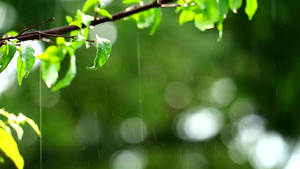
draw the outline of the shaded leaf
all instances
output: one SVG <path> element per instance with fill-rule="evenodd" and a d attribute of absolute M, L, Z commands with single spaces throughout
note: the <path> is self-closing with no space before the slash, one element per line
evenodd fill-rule
<path fill-rule="evenodd" d="M 4 55 L 1 57 L 0 62 L 1 67 L 0 68 L 0 73 L 5 69 L 12 59 L 13 58 L 16 51 L 16 47 L 15 46 L 12 42 L 7 42 L 6 40 L 6 45 L 4 45 L 1 47 L 6 46 L 6 50 Z M 2 61 L 3 58 L 3 63 Z"/>
<path fill-rule="evenodd" d="M 150 35 L 153 35 L 160 23 L 162 18 L 162 12 L 160 8 L 155 8 L 154 11 L 154 19 L 150 33 Z"/>
<path fill-rule="evenodd" d="M 109 58 L 111 51 L 111 43 L 108 39 L 102 38 L 100 38 L 97 34 L 96 37 L 96 41 L 95 39 L 97 53 L 96 54 L 96 58 L 94 60 L 94 66 L 92 67 L 87 67 L 87 70 L 96 70 L 105 64 L 106 62 Z"/>
<path fill-rule="evenodd" d="M 59 72 L 61 63 L 60 62 L 56 63 L 52 63 L 52 64 L 49 62 L 42 62 L 41 69 L 42 67 L 42 78 L 45 82 L 48 88 L 52 88 L 50 87 L 55 84 L 57 81 L 59 75 L 58 72 Z"/>
<path fill-rule="evenodd" d="M 4 164 L 4 162 L 5 162 L 3 157 L 0 155 L 0 164 Z"/>
<path fill-rule="evenodd" d="M 252 18 L 254 15 L 256 11 L 258 6 L 257 4 L 257 0 L 246 0 L 246 4 L 245 11 L 248 16 L 249 20 L 252 20 Z"/>
<path fill-rule="evenodd" d="M 17 169 L 23 169 L 24 165 L 24 161 L 21 155 L 20 154 L 16 143 L 12 136 L 7 132 L 4 130 L 0 128 L 0 149 L 1 153 L 10 159 L 13 164 L 14 164 Z"/>
<path fill-rule="evenodd" d="M 231 10 L 235 13 L 237 13 L 237 10 L 241 7 L 242 3 L 242 0 L 229 0 L 229 6 Z"/>
<path fill-rule="evenodd" d="M 31 70 L 33 66 L 35 61 L 34 50 L 29 43 L 23 42 L 21 44 L 20 50 L 21 48 L 20 54 L 18 58 L 17 68 L 18 78 L 19 85 L 23 84 L 22 83 L 23 78 L 28 76 L 30 71 Z"/>
<path fill-rule="evenodd" d="M 52 89 L 54 91 L 56 91 L 67 86 L 69 86 L 76 75 L 76 61 L 75 52 L 73 48 L 69 47 L 66 48 L 70 57 L 70 62 L 68 70 L 66 74 L 63 79 L 58 82 Z"/>

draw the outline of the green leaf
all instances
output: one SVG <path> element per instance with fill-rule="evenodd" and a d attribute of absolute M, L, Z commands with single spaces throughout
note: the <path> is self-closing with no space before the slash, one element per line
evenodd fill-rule
<path fill-rule="evenodd" d="M 43 61 L 51 62 L 49 63 L 51 64 L 56 63 L 60 63 L 63 59 L 64 61 L 65 56 L 67 52 L 65 48 L 62 46 L 57 46 L 53 45 L 48 47 L 47 48 L 43 54 L 35 56 L 38 58 Z"/>
<path fill-rule="evenodd" d="M 70 58 L 70 63 L 69 68 L 66 74 L 63 79 L 58 82 L 52 89 L 54 91 L 56 91 L 62 88 L 69 86 L 76 75 L 76 58 L 74 49 L 70 47 L 68 47 L 66 48 L 69 54 Z"/>
<path fill-rule="evenodd" d="M 20 154 L 16 143 L 12 136 L 6 131 L 0 128 L 0 150 L 1 154 L 2 154 L 9 158 L 13 164 L 14 164 L 17 169 L 23 169 L 24 165 L 24 161 L 21 155 Z"/>
<path fill-rule="evenodd" d="M 219 13 L 217 7 L 216 1 L 214 0 L 208 0 L 204 2 L 206 3 L 205 4 L 206 8 L 202 13 L 195 15 L 195 25 L 199 30 L 204 31 L 207 29 L 209 29 L 213 28 L 215 23 L 219 20 Z"/>
<path fill-rule="evenodd" d="M 76 14 L 77 20 L 80 22 L 78 23 L 82 23 L 87 27 L 89 27 L 92 20 L 93 21 L 94 19 L 95 18 L 89 15 L 83 14 L 79 9 L 77 12 L 77 16 Z"/>
<path fill-rule="evenodd" d="M 77 21 L 74 21 L 69 24 L 70 26 L 73 25 L 77 26 L 78 28 L 82 28 L 82 26 L 81 22 Z"/>
<path fill-rule="evenodd" d="M 237 10 L 241 7 L 242 3 L 242 0 L 229 0 L 229 6 L 231 10 L 235 13 L 237 13 Z"/>
<path fill-rule="evenodd" d="M 160 8 L 155 8 L 154 11 L 154 19 L 150 33 L 150 35 L 153 35 L 160 23 L 162 18 L 162 12 Z"/>
<path fill-rule="evenodd" d="M 258 6 L 257 4 L 257 0 L 246 0 L 246 4 L 245 11 L 248 16 L 249 20 L 252 20 L 252 18 L 254 15 L 256 11 Z"/>
<path fill-rule="evenodd" d="M 66 40 L 65 42 L 65 38 L 61 37 L 57 37 L 56 40 L 56 44 L 60 46 L 65 46 Z"/>
<path fill-rule="evenodd" d="M 191 21 L 194 19 L 195 13 L 193 11 L 189 10 L 183 10 L 180 14 L 179 18 L 179 22 L 180 24 L 181 25 L 186 22 Z"/>
<path fill-rule="evenodd" d="M 2 120 L 0 120 L 0 127 L 3 127 L 1 128 L 6 129 L 6 126 Z"/>
<path fill-rule="evenodd" d="M 84 28 L 83 31 L 84 29 L 84 33 L 83 35 L 81 34 L 77 31 L 73 31 L 69 34 L 72 36 L 79 36 L 77 37 L 76 37 L 72 40 L 71 45 L 74 50 L 75 50 L 82 46 L 83 44 L 84 46 L 85 41 L 82 39 L 86 39 L 88 38 L 89 30 L 88 28 Z M 81 37 L 82 35 L 83 37 L 83 38 Z M 75 39 L 79 38 L 78 39 L 78 40 Z"/>
<path fill-rule="evenodd" d="M 8 118 L 10 117 L 10 114 L 3 109 L 0 109 L 0 114 Z"/>
<path fill-rule="evenodd" d="M 6 40 L 6 45 L 3 45 L 1 48 L 4 46 L 6 46 L 6 50 L 4 55 L 1 57 L 0 62 L 1 67 L 0 68 L 0 73 L 5 69 L 12 59 L 13 58 L 16 51 L 16 47 L 15 46 L 12 42 L 7 42 Z"/>
<path fill-rule="evenodd" d="M 154 20 L 154 9 L 149 9 L 149 10 L 142 12 L 137 15 L 139 15 L 139 19 L 137 23 L 137 27 L 141 29 L 143 29 L 151 26 Z"/>
<path fill-rule="evenodd" d="M 19 140 L 21 140 L 24 132 L 21 126 L 18 124 L 14 122 L 11 122 L 9 123 L 16 132 Z"/>
<path fill-rule="evenodd" d="M 70 16 L 66 16 L 66 21 L 70 24 L 72 21 L 73 23 L 73 18 Z"/>
<path fill-rule="evenodd" d="M 40 130 L 39 129 L 36 123 L 31 119 L 27 117 L 26 117 L 25 121 L 30 125 L 39 136 L 41 136 Z"/>
<path fill-rule="evenodd" d="M 99 4 L 101 4 L 101 0 L 100 1 L 98 0 L 87 0 L 84 5 L 82 11 L 82 13 L 84 13 L 93 6 Z"/>
<path fill-rule="evenodd" d="M 102 38 L 100 38 L 97 34 L 96 37 L 96 41 L 95 39 L 97 53 L 96 56 L 96 58 L 94 60 L 94 66 L 92 67 L 87 67 L 87 70 L 96 70 L 105 64 L 105 63 L 109 58 L 111 51 L 111 43 L 108 39 Z"/>
<path fill-rule="evenodd" d="M 98 12 L 100 15 L 105 16 L 111 19 L 112 19 L 112 17 L 110 13 L 106 10 L 104 9 L 100 9 Z"/>
<path fill-rule="evenodd" d="M 29 73 L 33 66 L 35 61 L 34 50 L 29 43 L 23 42 L 22 41 L 20 49 L 21 48 L 20 54 L 18 58 L 17 68 L 18 78 L 19 85 L 21 85 L 24 77 L 26 78 L 29 74 Z"/>
<path fill-rule="evenodd" d="M 58 72 L 59 72 L 61 63 L 60 62 L 56 63 L 46 62 L 42 62 L 41 69 L 42 67 L 42 78 L 45 82 L 48 88 L 52 88 L 50 87 L 55 84 L 57 81 L 59 75 Z"/>
<path fill-rule="evenodd" d="M 139 0 L 123 0 L 123 4 L 131 4 L 135 3 L 140 4 L 141 1 Z"/>

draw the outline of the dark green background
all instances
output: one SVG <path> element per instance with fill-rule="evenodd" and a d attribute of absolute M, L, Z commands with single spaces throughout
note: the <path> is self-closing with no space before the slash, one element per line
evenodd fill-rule
<path fill-rule="evenodd" d="M 42 155 L 43 168 L 55 169 L 70 168 L 74 169 L 97 168 L 109 168 L 112 157 L 115 152 L 126 149 L 142 149 L 145 153 L 148 161 L 145 167 L 149 169 L 168 168 L 176 169 L 187 168 L 183 156 L 193 153 L 203 156 L 192 158 L 187 158 L 191 168 L 224 169 L 247 169 L 254 168 L 249 161 L 239 165 L 233 162 L 228 155 L 228 147 L 222 142 L 220 134 L 208 140 L 201 142 L 191 142 L 182 140 L 177 137 L 173 129 L 174 125 L 174 120 L 177 116 L 193 107 L 215 107 L 223 112 L 225 125 L 233 125 L 237 122 L 229 119 L 228 114 L 231 104 L 223 107 L 213 102 L 205 95 L 200 95 L 212 86 L 215 81 L 224 77 L 229 77 L 235 84 L 237 89 L 233 102 L 240 98 L 246 98 L 252 101 L 256 109 L 255 113 L 266 119 L 266 130 L 279 132 L 286 140 L 292 150 L 299 136 L 300 122 L 300 97 L 299 90 L 300 86 L 299 17 L 299 1 L 285 1 L 273 0 L 258 2 L 259 7 L 251 23 L 243 10 L 246 2 L 236 15 L 230 11 L 224 24 L 224 35 L 221 42 L 217 42 L 218 34 L 216 29 L 201 32 L 195 28 L 192 22 L 179 26 L 178 21 L 178 16 L 173 9 L 163 9 L 163 17 L 162 22 L 153 36 L 149 36 L 149 30 L 138 30 L 133 23 L 122 21 L 115 22 L 118 32 L 118 38 L 112 49 L 111 57 L 105 65 L 97 71 L 91 72 L 86 70 L 86 66 L 91 66 L 95 52 L 94 48 L 86 50 L 82 48 L 76 52 L 78 74 L 70 86 L 58 92 L 52 92 L 42 82 Z M 3 0 L 14 6 L 17 12 L 17 19 L 12 30 L 20 31 L 25 28 L 54 17 L 56 20 L 40 28 L 44 29 L 65 25 L 64 15 L 75 15 L 76 8 L 73 14 L 65 11 L 60 2 L 53 0 Z M 1 98 L 0 107 L 5 107 L 7 111 L 16 113 L 21 112 L 30 117 L 40 124 L 39 97 L 39 71 L 35 70 L 24 82 L 20 88 L 16 83 Z M 139 144 L 130 144 L 123 141 L 119 133 L 120 124 L 129 117 L 140 117 L 139 81 L 141 83 L 142 101 L 141 105 L 143 118 L 148 127 L 148 136 L 145 141 Z M 30 128 L 26 126 L 23 141 L 19 142 L 20 151 L 25 160 L 25 169 L 36 169 L 40 167 L 40 153 L 39 140 Z M 175 81 L 181 81 L 188 85 L 192 91 L 190 103 L 183 108 L 177 109 L 169 106 L 164 97 L 164 91 L 168 84 Z M 100 133 L 97 141 L 91 144 L 86 144 L 78 138 L 78 122 L 85 124 L 99 124 L 98 128 L 88 127 L 83 130 L 87 139 L 94 137 L 95 133 Z M 120 11 L 125 8 L 120 1 L 113 1 L 108 7 L 108 11 L 115 12 Z M 139 46 L 141 73 L 139 77 L 137 55 Z M 7 161 L 3 168 L 12 168 Z M 36 138 L 33 144 L 28 144 L 32 138 Z M 164 72 L 164 74 L 158 74 L 156 68 Z M 72 3 L 83 4 L 83 0 Z M 67 67 L 68 61 L 63 63 Z"/>

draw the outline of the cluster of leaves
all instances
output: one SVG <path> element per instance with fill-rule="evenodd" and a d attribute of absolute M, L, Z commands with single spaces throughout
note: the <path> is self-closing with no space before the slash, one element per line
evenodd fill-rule
<path fill-rule="evenodd" d="M 20 112 L 18 116 L 16 116 L 7 112 L 3 109 L 0 109 L 0 115 L 1 115 L 8 119 L 5 121 L 0 120 L 0 163 L 4 163 L 4 159 L 3 156 L 4 156 L 10 159 L 10 161 L 14 164 L 17 169 L 23 169 L 24 163 L 24 161 L 22 157 L 19 152 L 16 142 L 12 136 L 11 129 L 12 127 L 16 133 L 19 141 L 20 140 L 21 140 L 24 132 L 21 126 L 25 124 L 26 123 L 30 125 L 40 137 L 40 133 L 41 134 L 38 127 L 33 120 L 27 117 L 21 113 Z"/>
<path fill-rule="evenodd" d="M 70 84 L 76 75 L 76 61 L 75 50 L 85 44 L 87 49 L 90 47 L 89 42 L 96 43 L 97 53 L 94 62 L 94 66 L 86 68 L 89 70 L 96 70 L 104 64 L 109 58 L 111 51 L 111 43 L 109 40 L 96 36 L 95 40 L 88 40 L 89 27 L 94 18 L 92 16 L 85 14 L 90 8 L 94 7 L 94 11 L 98 14 L 111 18 L 111 16 L 104 8 L 105 6 L 101 0 L 87 0 L 82 10 L 78 10 L 74 19 L 68 15 L 66 18 L 70 25 L 78 26 L 81 30 L 69 32 L 72 38 L 68 41 L 63 37 L 57 37 L 55 45 L 48 46 L 43 54 L 35 56 L 34 53 L 35 52 L 30 43 L 26 42 L 18 43 L 18 40 L 14 38 L 7 39 L 0 49 L 0 74 L 5 69 L 18 50 L 19 53 L 17 65 L 18 81 L 21 86 L 23 78 L 28 76 L 35 62 L 36 57 L 42 61 L 41 70 L 42 68 L 42 78 L 48 87 L 55 91 L 70 85 Z M 70 57 L 69 67 L 64 77 L 58 81 L 61 62 L 65 59 L 67 55 Z M 18 37 L 18 32 L 10 32 L 5 35 L 8 37 Z"/>
<path fill-rule="evenodd" d="M 85 44 L 86 48 L 90 47 L 89 42 L 96 43 L 97 52 L 93 67 L 87 67 L 88 70 L 96 70 L 104 64 L 109 58 L 111 51 L 111 43 L 109 40 L 96 36 L 95 40 L 87 40 L 91 23 L 100 13 L 100 15 L 113 19 L 109 12 L 105 10 L 105 6 L 102 0 L 87 0 L 82 9 L 77 11 L 75 18 L 69 16 L 65 17 L 69 25 L 74 25 L 78 27 L 80 31 L 74 31 L 70 32 L 71 40 L 66 41 L 65 37 L 58 37 L 56 40 L 56 44 L 48 47 L 43 54 L 36 56 L 38 58 L 42 61 L 42 77 L 48 87 L 55 91 L 70 85 L 70 84 L 76 75 L 76 61 L 75 50 Z M 240 7 L 241 7 L 243 0 L 174 0 L 172 5 L 176 7 L 176 12 L 180 12 L 179 21 L 180 24 L 190 21 L 194 21 L 195 27 L 202 31 L 213 28 L 216 24 L 219 31 L 219 41 L 222 37 L 223 31 L 223 22 L 230 8 L 235 14 Z M 6 40 L 4 45 L 0 49 L 0 73 L 5 69 L 17 50 L 19 53 L 17 68 L 19 86 L 20 84 L 21 86 L 23 78 L 28 76 L 32 68 L 35 61 L 34 50 L 28 42 L 21 42 L 19 47 L 15 46 L 18 40 L 14 38 Z M 132 20 L 136 23 L 138 28 L 142 29 L 151 27 L 150 35 L 154 34 L 156 29 L 161 22 L 162 14 L 161 8 L 152 8 L 145 11 L 139 12 L 123 19 L 128 20 Z M 246 0 L 246 4 L 245 11 L 249 18 L 250 21 L 257 10 L 257 0 Z M 69 55 L 70 61 L 69 67 L 64 77 L 58 81 L 61 63 L 66 57 L 66 55 Z M 144 2 L 140 0 L 123 0 L 123 4 L 132 5 L 125 11 L 134 9 L 138 6 L 142 6 Z M 86 12 L 92 8 L 96 15 L 94 17 L 86 14 Z M 9 37 L 17 37 L 19 33 L 11 32 L 6 35 Z"/>
<path fill-rule="evenodd" d="M 178 5 L 176 12 L 180 12 L 179 21 L 181 25 L 186 22 L 190 21 L 194 21 L 195 27 L 202 31 L 213 28 L 216 24 L 219 31 L 219 41 L 222 37 L 223 31 L 223 22 L 226 17 L 230 8 L 234 13 L 237 13 L 237 10 L 241 7 L 243 0 L 178 0 L 179 7 Z M 246 4 L 245 11 L 248 16 L 249 20 L 251 20 L 257 9 L 257 0 L 246 0 Z"/>

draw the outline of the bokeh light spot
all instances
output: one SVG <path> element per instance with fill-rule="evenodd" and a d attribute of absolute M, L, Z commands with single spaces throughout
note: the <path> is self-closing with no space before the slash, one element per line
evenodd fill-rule
<path fill-rule="evenodd" d="M 194 141 L 202 141 L 211 138 L 217 134 L 220 130 L 222 128 L 223 122 L 223 117 L 220 111 L 215 108 L 208 108 L 200 110 L 199 110 L 195 112 L 189 113 L 180 118 L 177 124 L 177 132 L 179 136 L 180 137 L 185 140 Z"/>
<path fill-rule="evenodd" d="M 191 90 L 189 86 L 182 82 L 173 82 L 168 84 L 165 90 L 164 97 L 165 95 L 165 99 L 170 106 L 177 109 L 182 108 L 186 106 L 190 103 L 192 94 Z"/>
<path fill-rule="evenodd" d="M 234 98 L 236 90 L 236 86 L 234 82 L 229 78 L 221 78 L 214 83 L 212 87 L 212 97 L 216 103 L 222 106 L 227 106 Z"/>
<path fill-rule="evenodd" d="M 147 162 L 146 156 L 144 152 L 138 149 L 127 149 L 115 153 L 112 157 L 111 161 L 111 165 L 112 169 L 143 169 Z"/>
<path fill-rule="evenodd" d="M 125 119 L 127 120 L 123 121 L 120 127 L 120 133 L 123 140 L 129 143 L 136 144 L 142 142 L 147 137 L 148 133 L 147 126 L 143 120 L 139 118 L 133 117 L 134 118 Z"/>

